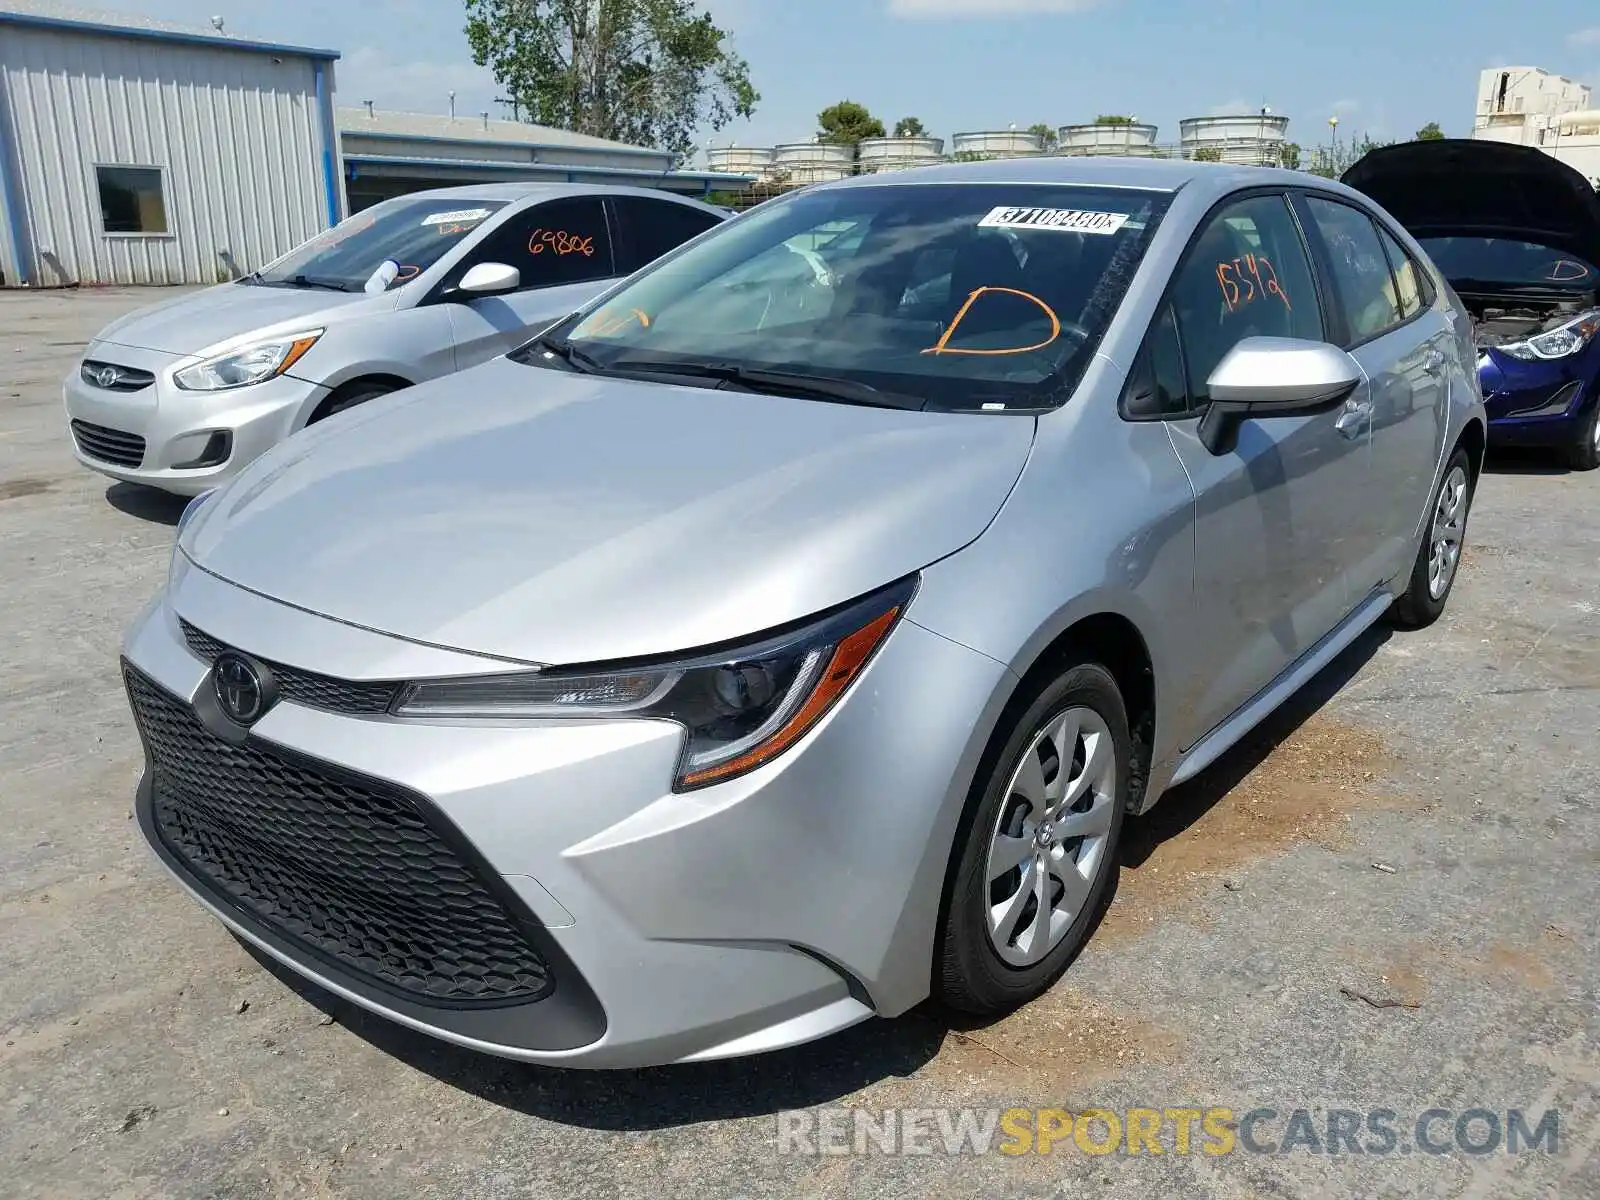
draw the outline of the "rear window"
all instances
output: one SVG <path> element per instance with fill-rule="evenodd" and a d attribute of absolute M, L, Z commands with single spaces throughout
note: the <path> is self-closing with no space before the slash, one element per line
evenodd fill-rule
<path fill-rule="evenodd" d="M 570 331 L 570 341 L 600 364 L 641 357 L 806 371 L 923 397 L 930 408 L 1042 406 L 1062 403 L 1096 348 L 1171 198 L 1168 192 L 1059 185 L 945 184 L 864 186 L 791 195 L 749 212 L 673 260 L 651 267 Z"/>
<path fill-rule="evenodd" d="M 1600 282 L 1600 273 L 1593 265 L 1542 244 L 1511 239 L 1480 237 L 1438 237 L 1420 239 L 1420 244 L 1442 273 L 1453 282 L 1591 288 Z"/>

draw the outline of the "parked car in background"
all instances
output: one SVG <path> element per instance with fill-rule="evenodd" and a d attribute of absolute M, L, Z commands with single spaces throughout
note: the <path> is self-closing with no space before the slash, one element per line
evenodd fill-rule
<path fill-rule="evenodd" d="M 1557 449 L 1575 470 L 1600 468 L 1600 260 L 1600 196 L 1579 172 L 1539 149 L 1497 142 L 1460 139 L 1402 143 L 1372 151 L 1347 171 L 1342 180 L 1380 203 L 1415 235 L 1473 316 L 1481 382 L 1489 416 L 1490 442 Z"/>
<path fill-rule="evenodd" d="M 303 427 L 349 407 L 493 358 L 526 340 L 532 329 L 566 316 L 619 278 L 728 218 L 714 206 L 651 189 L 545 184 L 503 184 L 418 191 L 366 209 L 247 277 L 133 312 L 101 330 L 63 385 L 71 438 L 79 461 L 104 475 L 185 495 L 196 495 L 233 477 L 265 450 Z"/>
<path fill-rule="evenodd" d="M 314 982 L 392 1020 L 477 1050 L 554 1065 L 614 1067 L 732 1057 L 799 1043 L 925 1000 L 992 1015 L 1042 994 L 1084 944 L 1114 881 L 1122 823 L 1209 765 L 1385 614 L 1414 627 L 1440 616 L 1456 575 L 1486 434 L 1468 318 L 1406 232 L 1353 190 L 1294 172 L 1152 160 L 1043 158 L 922 168 L 828 184 L 768 201 L 646 269 L 510 354 L 299 434 L 184 512 L 167 586 L 124 641 L 124 681 L 149 759 L 135 805 L 142 833 L 171 873 L 237 934 Z"/>

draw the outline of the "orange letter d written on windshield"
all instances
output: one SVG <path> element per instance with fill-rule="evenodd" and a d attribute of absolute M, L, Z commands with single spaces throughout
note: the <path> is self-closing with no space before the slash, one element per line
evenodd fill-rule
<path fill-rule="evenodd" d="M 1012 288 L 983 286 L 973 291 L 966 300 L 935 346 L 922 350 L 922 354 L 953 354 L 986 356 L 1019 354 L 1041 349 L 1049 345 L 1060 335 L 1061 325 L 1057 315 L 1047 303 L 1033 294 Z M 1038 306 L 1047 316 L 1051 324 L 1051 333 L 1049 337 L 1033 345 L 996 349 L 948 349 L 948 342 L 958 329 L 977 299 L 987 293 L 1002 293 L 1017 296 Z"/>

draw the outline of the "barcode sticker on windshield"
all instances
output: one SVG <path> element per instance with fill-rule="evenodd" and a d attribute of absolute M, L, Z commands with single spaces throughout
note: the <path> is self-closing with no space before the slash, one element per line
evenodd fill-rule
<path fill-rule="evenodd" d="M 995 228 L 1038 229 L 1101 235 L 1113 235 L 1123 228 L 1129 219 L 1127 214 L 1069 209 L 1010 207 L 996 207 L 978 223 L 980 227 Z"/>
<path fill-rule="evenodd" d="M 491 209 L 474 209 L 430 214 L 422 220 L 421 224 L 425 226 L 462 223 L 480 221 L 491 215 Z"/>

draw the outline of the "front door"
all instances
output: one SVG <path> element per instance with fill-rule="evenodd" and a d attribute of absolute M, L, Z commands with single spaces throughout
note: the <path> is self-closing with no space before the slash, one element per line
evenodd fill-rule
<path fill-rule="evenodd" d="M 1167 346 L 1161 354 L 1179 397 L 1169 401 L 1168 433 L 1196 492 L 1193 626 L 1183 632 L 1197 668 L 1185 688 L 1185 750 L 1241 706 L 1335 627 L 1353 606 L 1349 577 L 1371 548 L 1360 521 L 1368 481 L 1371 428 L 1357 395 L 1341 409 L 1310 415 L 1244 421 L 1228 451 L 1215 455 L 1202 443 L 1197 430 L 1208 403 L 1207 380 L 1228 351 L 1246 336 L 1268 336 L 1326 340 L 1319 289 L 1298 224 L 1283 193 L 1257 192 L 1234 201 L 1213 214 L 1188 251 L 1150 338 Z"/>
<path fill-rule="evenodd" d="M 515 215 L 454 268 L 444 285 L 450 286 L 476 264 L 495 261 L 518 268 L 522 284 L 516 292 L 472 298 L 458 295 L 448 307 L 454 334 L 457 369 L 463 369 L 510 351 L 547 326 L 571 314 L 606 287 L 617 275 L 613 241 L 603 201 L 599 196 L 576 196 L 551 200 Z"/>

